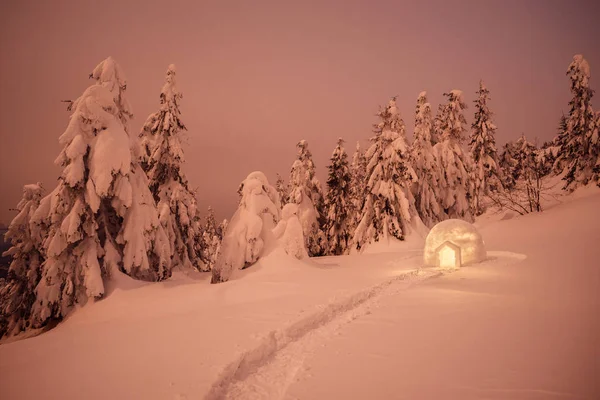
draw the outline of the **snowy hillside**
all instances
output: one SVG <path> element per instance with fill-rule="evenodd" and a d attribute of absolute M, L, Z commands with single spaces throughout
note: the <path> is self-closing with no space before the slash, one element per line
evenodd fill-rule
<path fill-rule="evenodd" d="M 122 275 L 108 291 L 111 296 L 74 312 L 66 321 L 44 335 L 0 345 L 0 399 L 105 399 L 296 398 L 499 399 L 600 398 L 600 384 L 597 379 L 600 363 L 600 249 L 597 244 L 600 233 L 600 190 L 591 186 L 542 213 L 498 221 L 488 218 L 478 223 L 487 246 L 489 260 L 447 275 L 421 267 L 422 245 L 418 240 L 390 252 L 322 258 L 298 261 L 277 250 L 243 273 L 243 278 L 211 286 L 209 274 L 177 275 L 162 283 L 143 283 Z"/>

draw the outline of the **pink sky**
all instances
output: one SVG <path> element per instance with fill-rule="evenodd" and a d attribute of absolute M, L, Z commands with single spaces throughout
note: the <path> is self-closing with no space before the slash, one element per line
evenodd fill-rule
<path fill-rule="evenodd" d="M 445 90 L 463 89 L 468 103 L 467 120 L 470 124 L 474 112 L 472 101 L 481 77 L 490 88 L 499 144 L 524 134 L 544 140 L 554 137 L 561 112 L 568 110 L 569 86 L 565 71 L 574 54 L 581 53 L 590 61 L 593 75 L 600 66 L 600 3 L 593 1 L 447 1 L 425 2 L 379 1 L 159 1 L 3 0 L 0 11 L 0 221 L 9 222 L 21 194 L 22 184 L 41 181 L 49 192 L 54 188 L 60 169 L 52 164 L 59 152 L 58 137 L 66 127 L 69 115 L 60 99 L 76 99 L 91 82 L 86 78 L 96 64 L 111 54 L 121 65 L 128 76 L 128 96 L 136 114 L 129 129 L 137 135 L 148 114 L 155 111 L 167 66 L 172 63 L 177 65 L 180 90 L 184 93 L 182 112 L 187 127 L 186 172 L 191 185 L 199 188 L 198 202 L 202 210 L 212 204 L 219 218 L 229 218 L 236 208 L 238 183 L 250 172 L 261 169 L 273 182 L 277 171 L 287 178 L 300 138 L 308 141 L 323 185 L 329 158 L 340 135 L 348 141 L 347 148 L 351 154 L 358 139 L 366 146 L 377 107 L 395 94 L 410 135 L 412 131 L 414 107 L 418 93 L 425 89 L 435 110 Z M 592 77 L 592 88 L 599 88 Z"/>

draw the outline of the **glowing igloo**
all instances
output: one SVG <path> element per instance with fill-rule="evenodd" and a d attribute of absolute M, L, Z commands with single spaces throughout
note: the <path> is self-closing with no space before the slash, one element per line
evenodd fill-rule
<path fill-rule="evenodd" d="M 462 265 L 477 263 L 485 260 L 487 256 L 483 239 L 481 235 L 473 225 L 465 221 L 456 219 L 449 219 L 441 222 L 434 226 L 429 233 L 426 239 L 424 253 L 424 262 L 426 266 L 430 266 L 446 268 L 456 268 Z"/>

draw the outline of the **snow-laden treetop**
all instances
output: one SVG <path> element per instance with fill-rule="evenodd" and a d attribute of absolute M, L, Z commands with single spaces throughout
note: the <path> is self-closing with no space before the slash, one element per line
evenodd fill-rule
<path fill-rule="evenodd" d="M 302 139 L 296 145 L 299 150 L 300 153 L 307 149 L 308 145 L 307 141 L 303 139 Z"/>
<path fill-rule="evenodd" d="M 453 89 L 455 90 L 451 90 L 450 93 L 451 94 L 457 99 L 461 101 L 462 101 L 463 93 L 463 91 L 461 90 Z"/>
<path fill-rule="evenodd" d="M 578 70 L 582 71 L 582 72 L 587 78 L 591 77 L 589 63 L 584 59 L 583 55 L 579 54 L 578 54 L 573 57 L 573 61 L 571 65 L 576 66 Z"/>
<path fill-rule="evenodd" d="M 427 92 L 424 91 L 420 93 L 417 99 L 417 107 L 416 111 L 418 115 L 420 109 L 427 103 Z"/>
<path fill-rule="evenodd" d="M 127 121 L 133 116 L 131 107 L 123 92 L 127 89 L 127 81 L 121 66 L 110 56 L 98 64 L 90 75 L 90 78 L 94 79 L 101 85 L 107 88 L 111 93 L 115 102 L 119 108 L 119 116 L 127 131 Z"/>
<path fill-rule="evenodd" d="M 177 88 L 176 81 L 176 68 L 174 64 L 170 64 L 167 70 L 165 83 L 161 91 L 161 104 L 165 104 L 168 106 L 177 105 L 178 100 L 182 98 L 182 95 Z"/>
<path fill-rule="evenodd" d="M 400 116 L 400 114 L 396 104 L 396 95 L 390 99 L 386 108 L 380 110 L 377 114 L 381 119 L 379 123 L 375 125 L 375 131 L 378 135 L 380 133 L 386 136 L 390 135 L 386 132 L 399 133 L 404 134 L 404 123 Z M 393 134 L 389 139 L 393 140 L 395 137 Z"/>
<path fill-rule="evenodd" d="M 396 97 L 394 97 L 389 101 L 388 106 L 388 111 L 391 115 L 395 115 L 399 114 L 399 112 L 396 103 Z"/>

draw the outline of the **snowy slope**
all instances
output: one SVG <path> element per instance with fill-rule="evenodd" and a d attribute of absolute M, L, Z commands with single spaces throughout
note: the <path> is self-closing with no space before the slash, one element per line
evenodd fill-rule
<path fill-rule="evenodd" d="M 307 360 L 286 392 L 286 398 L 336 398 L 353 399 L 376 398 L 415 399 L 599 399 L 600 393 L 600 249 L 597 242 L 600 237 L 600 194 L 596 194 L 557 206 L 543 214 L 536 214 L 489 225 L 482 229 L 488 248 L 507 250 L 527 256 L 523 261 L 506 263 L 496 259 L 476 267 L 469 267 L 440 279 L 430 280 L 399 296 L 386 298 L 377 310 L 344 329 L 335 339 L 323 343 L 314 356 Z"/>
<path fill-rule="evenodd" d="M 55 329 L 37 337 L 0 345 L 0 399 L 84 399 L 315 398 L 429 398 L 433 399 L 508 398 L 597 398 L 600 388 L 590 377 L 598 376 L 600 355 L 600 273 L 598 269 L 600 226 L 600 192 L 596 189 L 568 199 L 544 213 L 500 221 L 489 219 L 480 225 L 491 260 L 444 276 L 432 270 L 418 270 L 422 254 L 417 243 L 393 247 L 398 251 L 297 261 L 276 250 L 233 281 L 210 286 L 209 275 L 177 276 L 167 282 L 147 284 L 120 277 L 107 299 L 84 307 Z"/>

